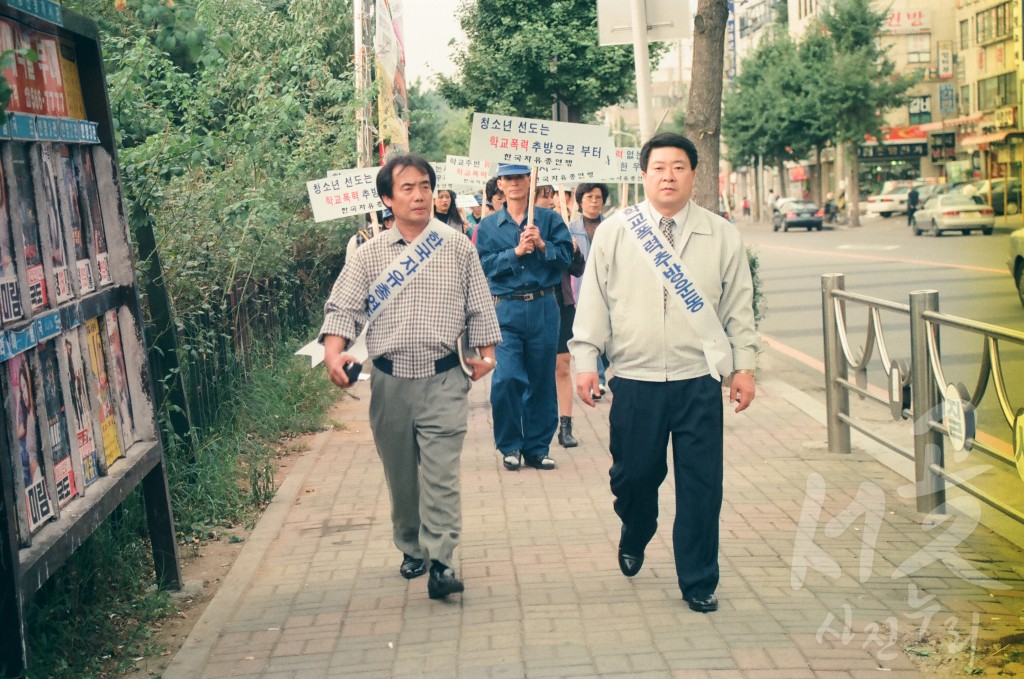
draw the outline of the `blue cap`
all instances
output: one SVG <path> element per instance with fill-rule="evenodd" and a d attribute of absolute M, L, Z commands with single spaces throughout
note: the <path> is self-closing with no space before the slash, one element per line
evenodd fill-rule
<path fill-rule="evenodd" d="M 392 210 L 389 208 L 385 207 L 385 208 L 382 213 L 382 219 L 385 220 L 392 218 L 394 216 Z"/>
<path fill-rule="evenodd" d="M 518 175 L 531 175 L 531 169 L 528 165 L 508 164 L 499 163 L 499 164 L 496 176 L 500 177 Z"/>

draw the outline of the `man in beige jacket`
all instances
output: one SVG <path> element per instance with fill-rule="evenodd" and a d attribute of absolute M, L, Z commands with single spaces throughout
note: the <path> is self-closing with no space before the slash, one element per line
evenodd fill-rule
<path fill-rule="evenodd" d="M 740 413 L 755 396 L 754 372 L 757 343 L 752 302 L 752 281 L 745 250 L 738 231 L 724 219 L 690 202 L 698 159 L 694 143 L 675 133 L 662 133 L 647 141 L 640 153 L 647 200 L 608 219 L 596 233 L 582 282 L 570 347 L 576 366 L 595 366 L 598 356 L 606 352 L 611 364 L 613 401 L 610 413 L 611 484 L 615 511 L 623 522 L 618 555 L 621 572 L 632 578 L 642 567 L 645 549 L 657 530 L 658 489 L 667 474 L 666 447 L 671 436 L 676 490 L 676 511 L 673 538 L 677 578 L 688 607 L 701 613 L 717 610 L 719 524 L 723 477 L 723 421 L 722 380 L 729 384 L 730 398 Z M 577 393 L 586 404 L 593 406 L 591 395 L 599 391 L 597 372 L 578 372 Z"/>

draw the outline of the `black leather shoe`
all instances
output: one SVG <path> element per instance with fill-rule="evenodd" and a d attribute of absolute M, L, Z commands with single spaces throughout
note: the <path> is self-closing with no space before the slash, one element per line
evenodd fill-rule
<path fill-rule="evenodd" d="M 508 470 L 515 471 L 519 470 L 522 462 L 522 457 L 520 451 L 511 451 L 513 452 L 503 454 L 503 464 Z"/>
<path fill-rule="evenodd" d="M 537 457 L 525 457 L 523 460 L 523 464 L 536 469 L 543 470 L 550 470 L 555 469 L 555 463 L 553 459 L 545 455 Z"/>
<path fill-rule="evenodd" d="M 642 551 L 637 555 L 626 553 L 620 547 L 618 551 L 618 562 L 621 572 L 628 577 L 633 577 L 641 570 L 644 560 L 644 554 Z"/>
<path fill-rule="evenodd" d="M 428 582 L 428 595 L 430 599 L 439 599 L 444 598 L 451 594 L 463 592 L 464 588 L 462 581 L 457 578 L 453 569 L 445 565 L 435 561 L 431 567 Z"/>
<path fill-rule="evenodd" d="M 403 554 L 403 560 L 399 570 L 401 575 L 406 579 L 412 579 L 421 576 L 427 572 L 425 560 L 413 557 L 407 554 Z"/>
<path fill-rule="evenodd" d="M 697 596 L 689 598 L 683 597 L 690 609 L 697 612 L 706 613 L 712 612 L 718 610 L 719 604 L 717 597 L 713 594 L 702 596 Z"/>

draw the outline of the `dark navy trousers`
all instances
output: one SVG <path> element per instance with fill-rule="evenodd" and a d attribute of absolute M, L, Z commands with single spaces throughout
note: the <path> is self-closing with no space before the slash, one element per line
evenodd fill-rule
<path fill-rule="evenodd" d="M 667 474 L 667 445 L 671 437 L 676 495 L 676 512 L 673 530 L 673 545 L 678 582 L 685 598 L 701 597 L 714 593 L 719 581 L 719 522 L 723 490 L 723 409 L 721 383 L 709 376 L 694 379 L 663 382 L 648 382 L 613 377 L 610 383 L 613 399 L 610 414 L 610 447 L 613 460 L 610 475 L 615 511 L 622 521 L 621 549 L 628 553 L 642 552 L 656 533 L 658 518 L 658 489 Z"/>
<path fill-rule="evenodd" d="M 496 368 L 492 379 L 490 396 L 496 448 L 505 455 L 520 450 L 525 458 L 539 458 L 548 454 L 550 443 L 558 425 L 558 415 L 555 380 L 555 368 L 560 315 L 555 296 L 548 295 L 530 301 L 509 299 L 498 302 L 496 312 L 503 338 L 495 348 Z"/>

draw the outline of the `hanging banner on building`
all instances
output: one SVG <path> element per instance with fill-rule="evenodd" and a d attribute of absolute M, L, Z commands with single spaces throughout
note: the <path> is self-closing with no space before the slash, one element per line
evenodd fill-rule
<path fill-rule="evenodd" d="M 955 86 L 950 83 L 943 83 L 938 86 L 939 104 L 939 110 L 940 116 L 945 117 L 949 115 L 953 115 L 956 111 L 955 92 Z"/>
<path fill-rule="evenodd" d="M 384 206 L 377 195 L 376 184 L 377 168 L 358 168 L 344 171 L 332 171 L 329 177 L 307 182 L 307 189 L 314 216 L 314 221 L 321 222 L 383 210 Z"/>
<path fill-rule="evenodd" d="M 402 25 L 402 0 L 376 0 L 376 28 L 374 38 L 378 92 L 379 136 L 389 150 L 404 152 L 409 150 L 408 117 L 408 108 L 405 78 L 405 55 Z"/>
<path fill-rule="evenodd" d="M 939 41 L 937 44 L 937 74 L 940 79 L 952 79 L 954 75 L 953 48 L 953 41 Z"/>
<path fill-rule="evenodd" d="M 508 163 L 520 163 L 544 169 L 607 172 L 608 156 L 614 148 L 609 130 L 602 126 L 531 119 L 474 112 L 469 156 L 475 159 Z"/>

